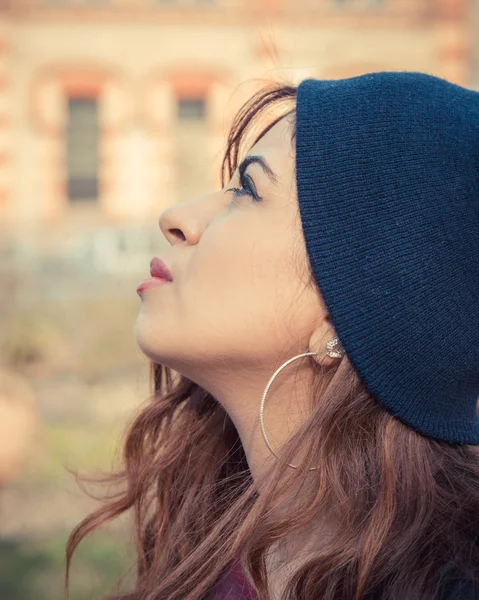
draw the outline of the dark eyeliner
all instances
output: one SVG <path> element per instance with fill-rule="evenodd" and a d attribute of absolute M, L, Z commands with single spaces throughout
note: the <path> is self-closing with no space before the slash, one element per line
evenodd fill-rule
<path fill-rule="evenodd" d="M 259 202 L 263 199 L 257 195 L 255 188 L 250 177 L 244 174 L 244 172 L 240 172 L 240 182 L 241 188 L 230 188 L 225 191 L 231 191 L 235 197 L 238 197 L 248 195 L 252 197 L 255 202 Z"/>

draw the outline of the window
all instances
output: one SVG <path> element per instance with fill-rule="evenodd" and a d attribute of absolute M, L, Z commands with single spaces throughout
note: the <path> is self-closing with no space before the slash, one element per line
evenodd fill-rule
<path fill-rule="evenodd" d="M 97 98 L 77 97 L 69 97 L 68 102 L 67 128 L 66 135 L 67 165 L 67 179 L 68 197 L 71 201 L 86 200 L 98 200 L 98 103 Z"/>
<path fill-rule="evenodd" d="M 177 115 L 175 136 L 176 140 L 176 148 L 177 164 L 176 162 L 179 201 L 182 201 L 202 193 L 206 193 L 210 189 L 209 174 L 209 167 L 207 158 L 208 138 L 208 127 L 206 115 L 206 97 L 195 97 L 191 96 L 183 97 L 179 95 L 177 99 Z"/>
<path fill-rule="evenodd" d="M 180 98 L 178 101 L 178 118 L 181 120 L 205 120 L 205 102 L 204 98 Z"/>
<path fill-rule="evenodd" d="M 162 5 L 172 5 L 184 7 L 209 6 L 213 6 L 217 4 L 217 0 L 155 0 L 157 4 Z"/>
<path fill-rule="evenodd" d="M 92 6 L 97 5 L 108 4 L 111 0 L 47 0 L 49 4 L 55 5 L 82 6 Z"/>
<path fill-rule="evenodd" d="M 364 8 L 371 7 L 375 8 L 384 5 L 384 0 L 362 0 L 360 3 L 355 0 L 331 0 L 334 5 L 339 6 L 348 6 L 355 7 L 353 6 Z"/>
<path fill-rule="evenodd" d="M 373 6 L 380 3 L 380 0 L 330 0 L 331 3 L 335 8 L 347 10 L 353 10 L 358 11 L 369 10 Z"/>

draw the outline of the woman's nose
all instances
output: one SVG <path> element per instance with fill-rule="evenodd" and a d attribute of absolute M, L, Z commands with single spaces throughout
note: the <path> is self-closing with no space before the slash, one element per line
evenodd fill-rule
<path fill-rule="evenodd" d="M 168 242 L 172 245 L 176 243 L 182 242 L 186 240 L 186 236 L 180 227 L 178 227 L 177 221 L 174 217 L 174 211 L 176 207 L 169 207 L 162 212 L 159 219 L 159 226 L 164 235 Z"/>
<path fill-rule="evenodd" d="M 178 208 L 177 206 L 171 206 L 162 212 L 159 219 L 159 224 L 160 228 L 168 242 L 172 245 L 176 243 L 183 242 L 186 240 L 186 236 L 179 224 L 179 220 L 177 216 Z"/>
<path fill-rule="evenodd" d="M 190 245 L 194 245 L 198 243 L 203 232 L 209 225 L 225 208 L 224 192 L 222 190 L 212 194 L 208 194 L 191 200 L 172 205 L 165 209 L 161 214 L 159 220 L 159 225 L 161 230 L 168 241 L 171 245 L 186 242 Z"/>

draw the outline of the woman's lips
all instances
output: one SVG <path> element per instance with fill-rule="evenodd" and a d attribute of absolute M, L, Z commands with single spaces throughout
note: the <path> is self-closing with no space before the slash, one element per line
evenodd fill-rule
<path fill-rule="evenodd" d="M 167 280 L 168 282 L 173 280 L 171 273 L 162 260 L 155 256 L 150 263 L 150 272 L 151 276 Z"/>
<path fill-rule="evenodd" d="M 143 291 L 151 287 L 156 287 L 167 284 L 172 282 L 164 279 L 156 277 L 152 277 L 145 280 L 138 286 L 137 291 L 138 295 L 142 295 Z"/>
<path fill-rule="evenodd" d="M 152 287 L 157 287 L 166 283 L 171 283 L 173 280 L 171 273 L 162 260 L 155 256 L 150 263 L 150 271 L 151 277 L 145 280 L 137 287 L 137 292 L 140 296 L 145 289 Z"/>

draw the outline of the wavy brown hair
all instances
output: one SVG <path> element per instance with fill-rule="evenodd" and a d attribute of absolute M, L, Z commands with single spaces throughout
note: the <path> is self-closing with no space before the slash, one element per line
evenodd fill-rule
<path fill-rule="evenodd" d="M 281 600 L 432 600 L 458 577 L 479 581 L 479 447 L 453 444 L 424 437 L 384 410 L 367 390 L 345 355 L 327 375 L 316 362 L 317 378 L 311 393 L 311 413 L 305 423 L 280 450 L 281 458 L 253 481 L 241 441 L 228 413 L 211 394 L 178 373 L 157 364 L 151 363 L 152 398 L 126 428 L 121 469 L 103 478 L 83 480 L 118 484 L 120 490 L 104 499 L 101 506 L 72 529 L 66 548 L 65 594 L 68 599 L 70 561 L 77 546 L 86 535 L 128 511 L 133 518 L 138 559 L 135 590 L 115 597 L 121 600 L 202 600 L 237 557 L 253 582 L 261 600 L 271 599 L 266 564 L 267 551 L 320 522 L 340 524 L 290 576 Z M 239 157 L 281 118 L 290 116 L 294 144 L 296 87 L 280 81 L 263 86 L 240 109 L 232 123 L 221 168 L 221 186 L 235 172 Z M 286 466 L 306 448 L 306 455 L 295 470 Z"/>

